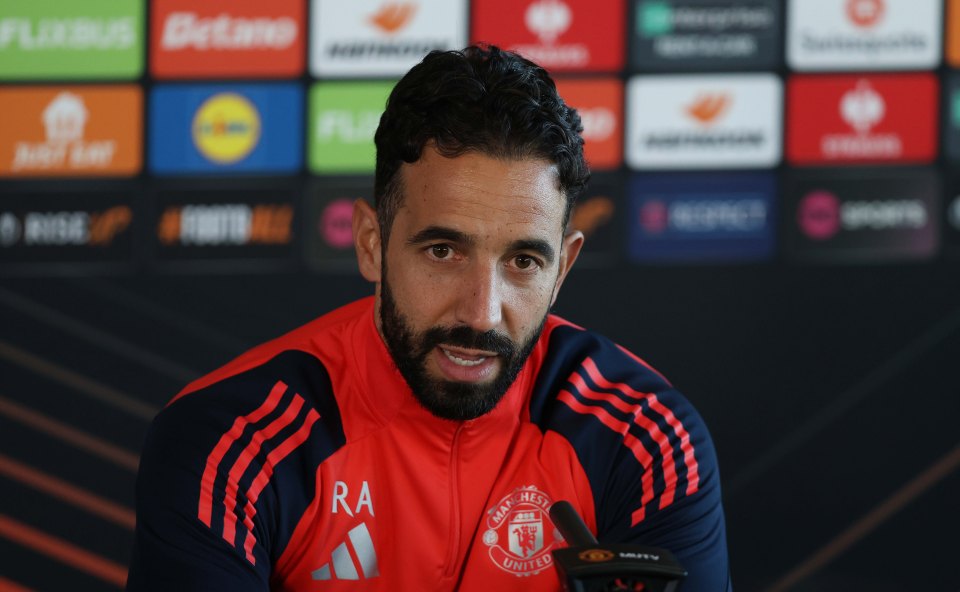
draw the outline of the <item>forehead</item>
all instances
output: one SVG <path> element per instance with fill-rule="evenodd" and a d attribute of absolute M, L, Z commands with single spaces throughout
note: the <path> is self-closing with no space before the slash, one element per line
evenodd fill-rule
<path fill-rule="evenodd" d="M 554 164 L 540 158 L 501 159 L 472 151 L 449 159 L 428 146 L 424 148 L 422 157 L 414 163 L 402 165 L 400 172 L 403 182 L 403 201 L 398 214 L 414 227 L 423 227 L 431 225 L 446 226 L 466 232 L 481 233 L 495 229 L 544 233 L 562 232 L 566 198 L 559 186 L 559 177 Z"/>

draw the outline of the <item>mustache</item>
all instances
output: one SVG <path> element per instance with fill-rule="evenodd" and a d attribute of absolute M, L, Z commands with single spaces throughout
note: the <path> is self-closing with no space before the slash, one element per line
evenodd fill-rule
<path fill-rule="evenodd" d="M 492 330 L 484 332 L 478 332 L 467 326 L 458 326 L 454 327 L 435 327 L 426 331 L 422 339 L 422 356 L 442 343 L 470 349 L 475 349 L 493 352 L 506 359 L 512 359 L 516 354 L 517 348 L 513 341 L 507 336 Z"/>

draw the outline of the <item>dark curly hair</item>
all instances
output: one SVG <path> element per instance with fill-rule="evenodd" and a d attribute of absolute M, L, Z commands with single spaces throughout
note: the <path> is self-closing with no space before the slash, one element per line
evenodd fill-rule
<path fill-rule="evenodd" d="M 417 162 L 426 143 L 431 142 L 443 156 L 453 157 L 472 151 L 498 158 L 541 158 L 556 164 L 559 174 L 559 184 L 567 199 L 563 225 L 567 224 L 574 201 L 589 179 L 589 170 L 583 156 L 582 124 L 578 112 L 566 105 L 557 92 L 555 84 L 543 68 L 520 56 L 493 46 L 470 46 L 461 51 L 432 51 L 398 82 L 389 97 L 375 136 L 377 150 L 374 192 L 378 220 L 385 245 L 395 215 L 402 203 L 403 189 L 398 172 L 402 164 Z"/>

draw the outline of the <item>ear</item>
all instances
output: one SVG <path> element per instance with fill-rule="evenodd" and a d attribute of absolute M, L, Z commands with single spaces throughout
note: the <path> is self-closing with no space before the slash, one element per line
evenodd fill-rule
<path fill-rule="evenodd" d="M 561 247 L 559 261 L 559 271 L 557 280 L 554 289 L 551 301 L 551 307 L 555 303 L 561 286 L 567 274 L 572 267 L 579 254 L 584 243 L 584 236 L 582 232 L 578 230 L 572 230 L 564 236 Z"/>
<path fill-rule="evenodd" d="M 379 283 L 381 279 L 381 238 L 379 225 L 375 211 L 364 199 L 357 199 L 354 203 L 352 222 L 353 239 L 358 261 L 358 267 L 363 277 L 370 282 Z"/>

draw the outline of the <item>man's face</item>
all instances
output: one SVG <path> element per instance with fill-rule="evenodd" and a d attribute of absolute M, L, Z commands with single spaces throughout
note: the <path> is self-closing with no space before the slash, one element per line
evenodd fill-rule
<path fill-rule="evenodd" d="M 539 159 L 501 160 L 473 152 L 447 159 L 428 146 L 418 162 L 402 165 L 403 200 L 392 225 L 378 276 L 378 327 L 394 359 L 418 400 L 436 416 L 457 420 L 471 419 L 491 411 L 509 388 L 535 344 L 560 284 L 583 240 L 579 233 L 563 236 L 565 197 L 559 189 L 554 165 Z"/>

